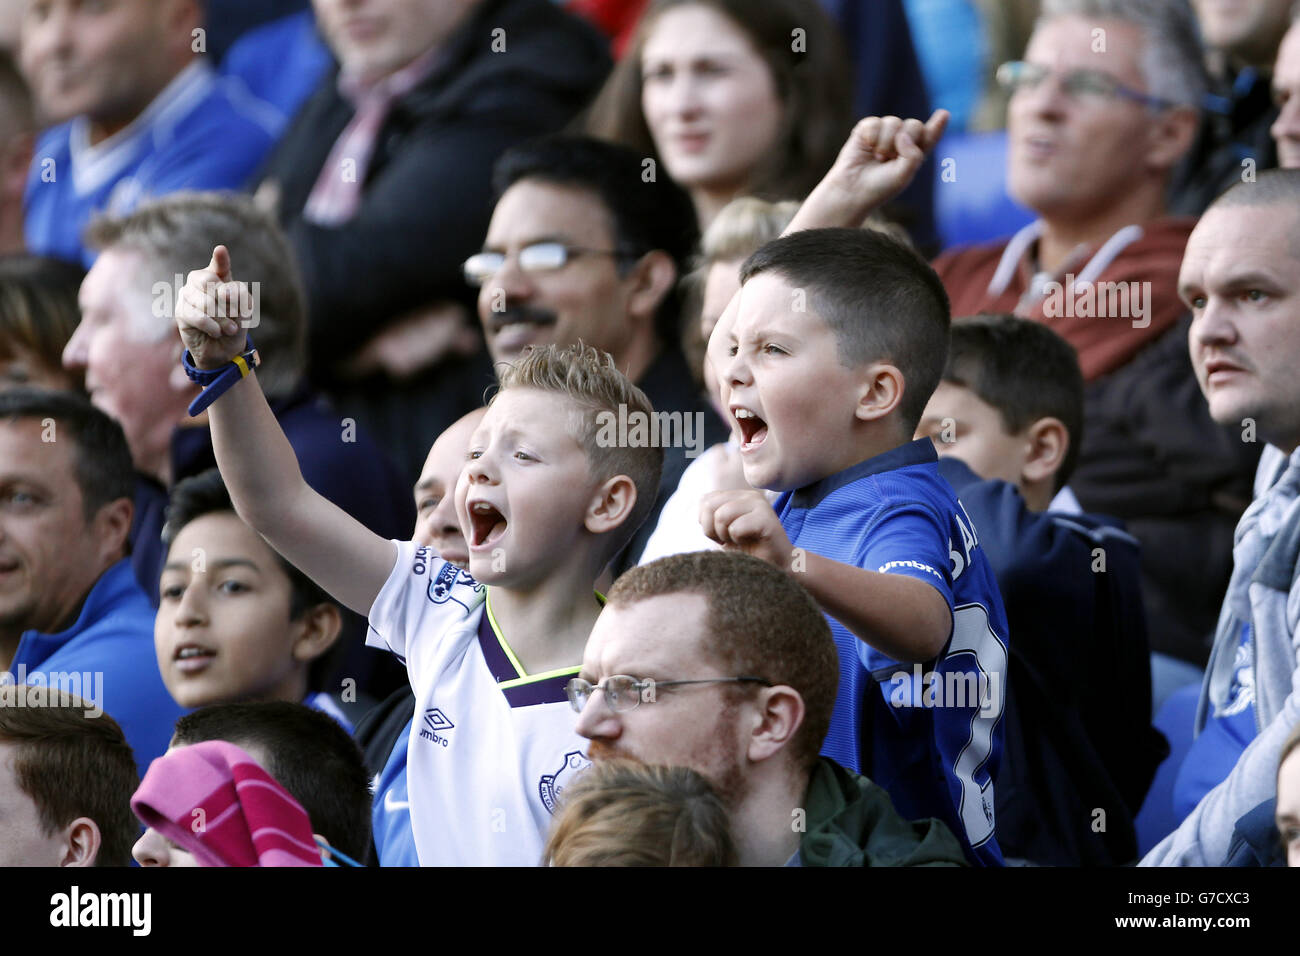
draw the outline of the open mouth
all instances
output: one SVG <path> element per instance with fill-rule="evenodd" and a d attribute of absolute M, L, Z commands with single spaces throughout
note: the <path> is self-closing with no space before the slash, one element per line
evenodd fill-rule
<path fill-rule="evenodd" d="M 741 432 L 741 445 L 742 451 L 756 447 L 764 442 L 768 433 L 767 423 L 754 412 L 746 408 L 734 407 L 733 415 Z"/>
<path fill-rule="evenodd" d="M 471 548 L 482 548 L 496 543 L 505 533 L 507 522 L 501 512 L 488 502 L 479 501 L 468 505 L 471 528 L 471 539 L 469 543 Z"/>
<path fill-rule="evenodd" d="M 205 669 L 216 656 L 216 652 L 196 645 L 186 645 L 179 646 L 175 651 L 173 659 L 177 669 L 184 673 L 193 673 Z"/>

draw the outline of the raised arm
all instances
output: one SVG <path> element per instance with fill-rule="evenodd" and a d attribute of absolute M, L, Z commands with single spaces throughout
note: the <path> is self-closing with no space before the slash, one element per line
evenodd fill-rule
<path fill-rule="evenodd" d="M 366 616 L 395 564 L 396 548 L 313 490 L 303 479 L 295 453 L 266 401 L 253 371 L 211 404 L 208 413 L 217 464 L 239 515 L 283 556 L 344 605 Z M 207 268 L 190 273 L 177 302 L 177 328 L 196 368 L 207 370 L 224 367 L 245 349 L 246 330 L 234 317 L 250 292 L 233 278 L 228 250 L 218 245 Z"/>
<path fill-rule="evenodd" d="M 946 129 L 950 113 L 940 108 L 924 123 L 917 119 L 904 120 L 893 116 L 864 118 L 856 124 L 832 167 L 802 204 L 784 234 L 810 228 L 859 227 L 873 211 L 900 193 L 911 181 Z"/>

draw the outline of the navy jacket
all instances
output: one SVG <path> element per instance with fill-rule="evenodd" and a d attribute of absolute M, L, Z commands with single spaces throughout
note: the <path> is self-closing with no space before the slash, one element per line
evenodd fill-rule
<path fill-rule="evenodd" d="M 953 485 L 974 524 L 1001 590 L 1011 634 L 1004 757 L 995 788 L 998 839 L 1005 855 L 1048 865 L 1114 865 L 1134 861 L 1138 853 L 1133 820 L 1168 745 L 1151 724 L 1150 666 L 1139 574 L 1139 543 L 1104 517 L 1031 512 L 1013 484 L 979 478 L 961 460 L 940 458 L 940 473 Z"/>

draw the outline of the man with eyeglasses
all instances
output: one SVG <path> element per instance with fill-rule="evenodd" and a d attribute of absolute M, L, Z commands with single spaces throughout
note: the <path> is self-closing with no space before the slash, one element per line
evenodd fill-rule
<path fill-rule="evenodd" d="M 681 297 L 677 286 L 697 238 L 694 209 L 687 194 L 634 150 L 588 138 L 563 135 L 516 147 L 504 153 L 493 171 L 497 201 L 481 251 L 464 262 L 465 280 L 479 287 L 478 313 L 493 362 L 514 362 L 527 346 L 588 344 L 611 354 L 618 368 L 646 393 L 657 412 L 677 413 L 703 425 L 703 449 L 726 439 L 726 429 L 701 393 L 680 346 Z M 652 513 L 610 567 L 616 575 L 635 563 L 657 522 L 661 505 L 673 492 L 687 463 L 687 447 L 667 444 L 659 493 Z"/>
<path fill-rule="evenodd" d="M 750 556 L 728 552 L 697 552 L 670 556 L 630 570 L 616 581 L 588 642 L 580 675 L 569 683 L 569 699 L 579 713 L 577 732 L 591 740 L 589 754 L 594 761 L 617 757 L 692 768 L 708 778 L 728 809 L 741 865 L 866 866 L 965 865 L 963 850 L 946 825 L 937 819 L 907 821 L 899 815 L 884 789 L 818 754 L 830 721 L 839 675 L 835 646 L 823 614 L 791 575 Z"/>
<path fill-rule="evenodd" d="M 1185 0 L 1045 0 L 1022 62 L 1003 65 L 998 76 L 1011 94 L 1008 112 L 1008 189 L 1039 217 L 1008 239 L 946 253 L 933 263 L 951 297 L 953 316 L 1007 311 L 1045 323 L 1075 347 L 1087 385 L 1084 432 L 1072 488 L 1083 510 L 1120 517 L 1143 545 L 1143 585 L 1152 650 L 1158 652 L 1157 699 L 1164 694 L 1165 681 L 1195 680 L 1195 668 L 1203 665 L 1230 567 L 1232 529 L 1247 500 L 1258 447 L 1211 420 L 1200 397 L 1186 351 L 1186 309 L 1177 296 L 1177 273 L 1194 220 L 1168 217 L 1165 196 L 1172 172 L 1196 136 L 1206 79 L 1194 14 Z M 1206 554 L 1205 561 L 1187 562 L 1188 553 Z"/>

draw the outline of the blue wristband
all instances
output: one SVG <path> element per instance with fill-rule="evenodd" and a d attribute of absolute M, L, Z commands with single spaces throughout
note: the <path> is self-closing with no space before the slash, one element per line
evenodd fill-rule
<path fill-rule="evenodd" d="M 234 384 L 246 376 L 260 364 L 260 357 L 250 335 L 246 335 L 247 350 L 228 363 L 216 369 L 207 370 L 199 369 L 193 364 L 189 351 L 184 349 L 182 356 L 182 366 L 190 379 L 203 387 L 203 391 L 189 405 L 188 412 L 191 417 L 199 415 Z"/>

